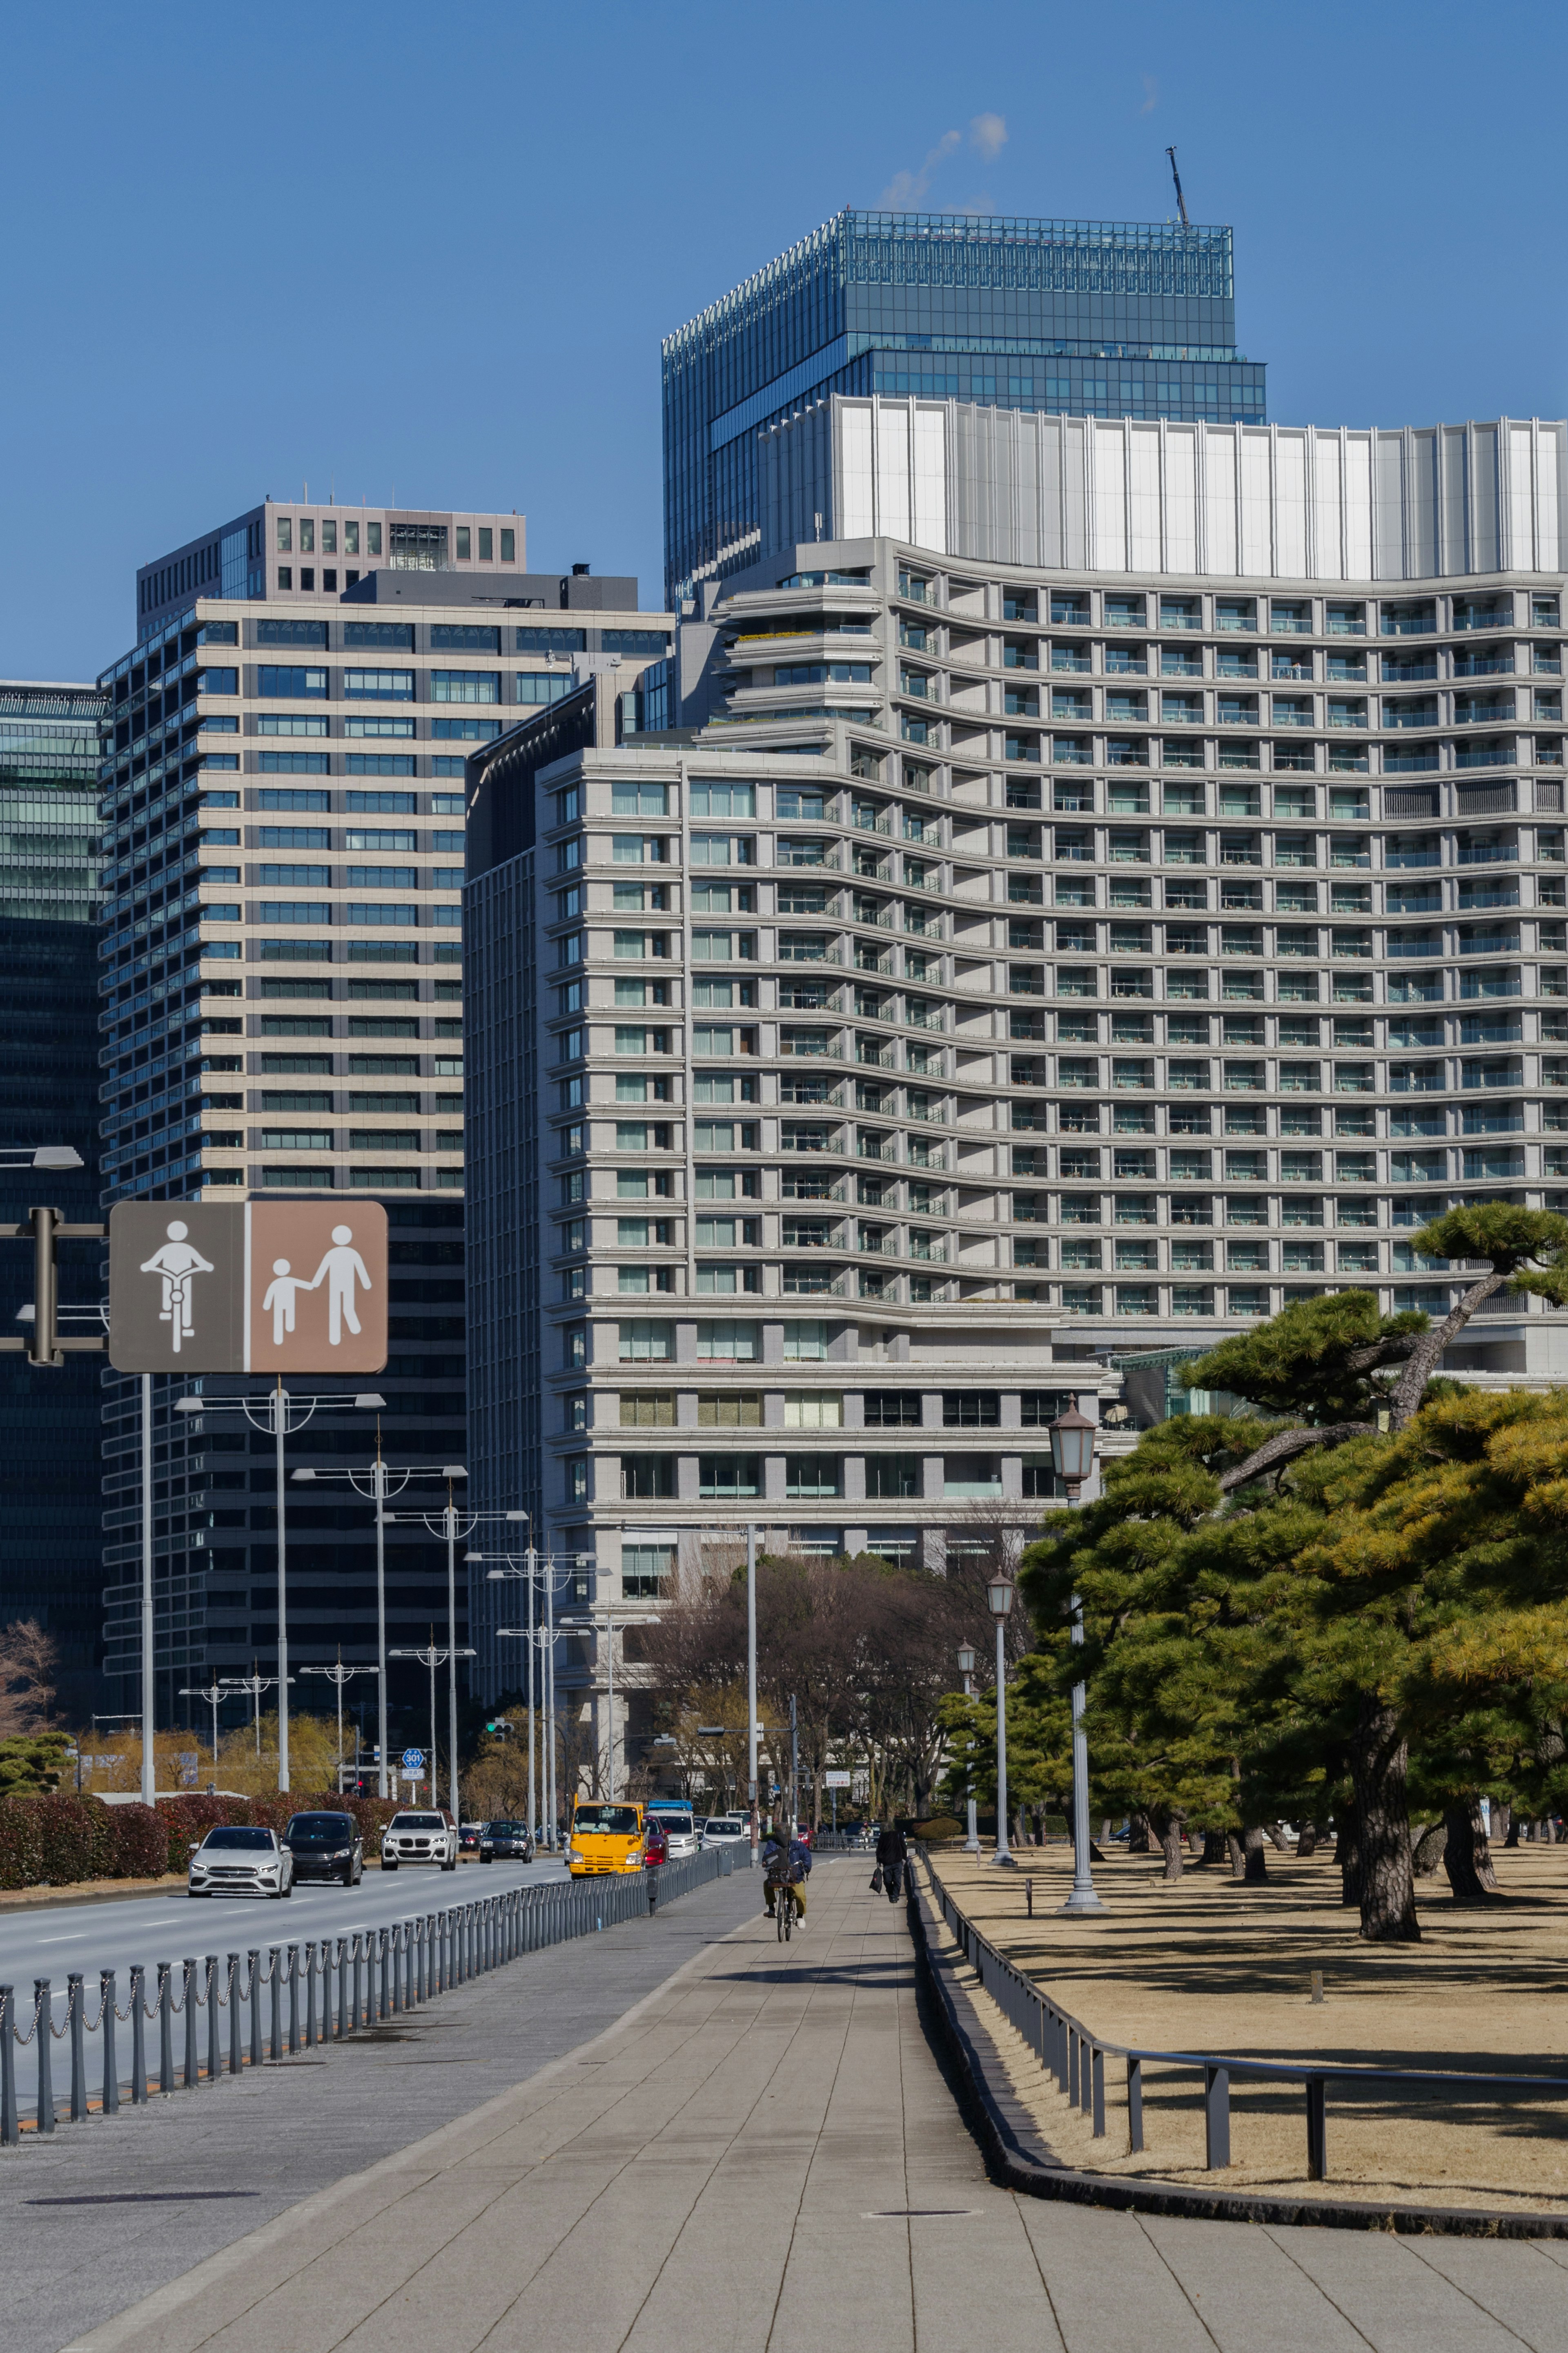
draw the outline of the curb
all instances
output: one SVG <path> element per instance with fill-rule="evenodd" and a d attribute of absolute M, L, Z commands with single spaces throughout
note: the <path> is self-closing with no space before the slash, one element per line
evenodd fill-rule
<path fill-rule="evenodd" d="M 1259 2224 L 1502 2240 L 1568 2239 L 1568 2216 L 1390 2203 L 1342 2203 L 1308 2194 L 1294 2197 L 1191 2188 L 1184 2184 L 1130 2179 L 1076 2168 L 1056 2157 L 1008 2078 L 994 2042 L 948 1956 L 932 1950 L 928 1936 L 927 1895 L 910 1886 L 907 1901 L 918 1976 L 930 1994 L 943 2047 L 957 2076 L 958 2104 L 987 2161 L 993 2179 L 1025 2195 L 1135 2213 Z"/>

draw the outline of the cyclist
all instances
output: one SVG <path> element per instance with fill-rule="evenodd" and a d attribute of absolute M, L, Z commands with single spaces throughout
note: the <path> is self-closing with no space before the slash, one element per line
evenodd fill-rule
<path fill-rule="evenodd" d="M 807 1911 L 804 1881 L 811 1873 L 813 1860 L 809 1847 L 796 1835 L 786 1838 L 776 1831 L 771 1834 L 762 1852 L 765 1873 L 764 1890 L 766 1916 L 774 1917 L 775 1897 L 782 1888 L 786 1901 L 794 1901 L 797 1918 L 803 1921 Z M 786 1869 L 791 1875 L 786 1881 Z"/>
<path fill-rule="evenodd" d="M 903 1832 L 894 1826 L 883 1829 L 877 1841 L 876 1860 L 882 1877 L 882 1886 L 890 1903 L 896 1904 L 900 1892 L 907 1862 L 907 1847 Z"/>

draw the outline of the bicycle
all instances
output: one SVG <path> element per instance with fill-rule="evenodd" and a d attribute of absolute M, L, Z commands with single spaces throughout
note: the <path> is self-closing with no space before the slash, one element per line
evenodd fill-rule
<path fill-rule="evenodd" d="M 800 1865 L 791 1862 L 784 1873 L 777 1876 L 770 1875 L 765 1884 L 773 1893 L 777 1941 L 791 1940 L 796 1910 L 795 1889 L 805 1876 Z"/>

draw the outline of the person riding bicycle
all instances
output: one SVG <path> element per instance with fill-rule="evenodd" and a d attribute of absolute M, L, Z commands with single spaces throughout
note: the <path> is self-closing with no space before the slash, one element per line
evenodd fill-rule
<path fill-rule="evenodd" d="M 882 1829 L 877 1841 L 876 1860 L 884 1892 L 891 1904 L 898 1901 L 908 1860 L 907 1846 L 903 1832 L 894 1826 Z"/>
<path fill-rule="evenodd" d="M 814 1865 L 810 1848 L 796 1834 L 786 1838 L 776 1831 L 771 1833 L 762 1853 L 765 1871 L 764 1891 L 766 1916 L 774 1917 L 776 1894 L 783 1886 L 795 1905 L 797 1917 L 804 1920 L 806 1909 L 805 1882 Z"/>

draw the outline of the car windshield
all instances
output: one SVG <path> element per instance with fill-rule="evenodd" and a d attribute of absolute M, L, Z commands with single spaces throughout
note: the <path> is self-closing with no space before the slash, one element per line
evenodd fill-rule
<path fill-rule="evenodd" d="M 432 1813 L 403 1813 L 396 1816 L 389 1827 L 395 1831 L 437 1831 L 444 1830 L 447 1826 L 441 1814 Z"/>
<path fill-rule="evenodd" d="M 577 1805 L 574 1823 L 574 1831 L 586 1834 L 635 1835 L 639 1827 L 637 1809 L 633 1806 L 605 1804 Z"/>
<path fill-rule="evenodd" d="M 658 1809 L 649 1816 L 668 1831 L 679 1834 L 691 1834 L 694 1829 L 693 1817 L 689 1814 Z"/>
<path fill-rule="evenodd" d="M 489 1826 L 489 1835 L 493 1837 L 521 1838 L 527 1835 L 526 1824 L 507 1820 L 497 1820 Z"/>
<path fill-rule="evenodd" d="M 289 1844 L 336 1844 L 353 1840 L 353 1826 L 350 1816 L 327 1813 L 299 1814 L 291 1818 L 285 1835 Z"/>
<path fill-rule="evenodd" d="M 216 1828 L 209 1831 L 203 1843 L 205 1849 L 249 1850 L 272 1850 L 273 1835 L 268 1829 L 237 1826 Z"/>

